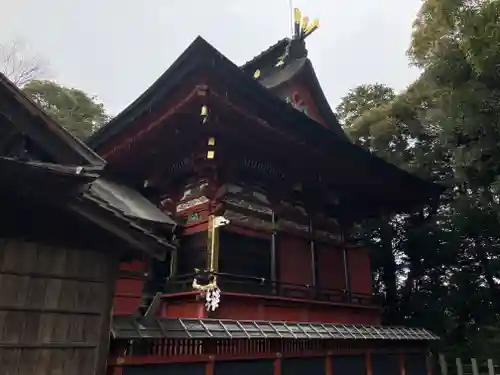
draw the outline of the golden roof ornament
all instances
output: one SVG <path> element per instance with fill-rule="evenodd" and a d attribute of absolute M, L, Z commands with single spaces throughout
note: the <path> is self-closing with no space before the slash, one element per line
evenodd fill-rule
<path fill-rule="evenodd" d="M 302 16 L 302 13 L 299 8 L 295 8 L 294 11 L 293 27 L 293 31 L 292 40 L 288 43 L 285 51 L 283 55 L 278 58 L 275 64 L 275 68 L 284 67 L 287 59 L 289 57 L 291 45 L 293 40 L 303 40 L 317 30 L 319 26 L 319 20 L 315 19 L 311 24 L 308 16 Z M 259 71 L 256 71 L 253 78 L 257 78 L 255 75 Z M 259 73 L 260 76 L 260 70 Z"/>
<path fill-rule="evenodd" d="M 295 8 L 294 13 L 294 32 L 293 39 L 304 39 L 313 33 L 319 26 L 319 20 L 315 19 L 312 23 L 309 23 L 309 17 L 305 16 L 302 17 L 301 9 Z"/>

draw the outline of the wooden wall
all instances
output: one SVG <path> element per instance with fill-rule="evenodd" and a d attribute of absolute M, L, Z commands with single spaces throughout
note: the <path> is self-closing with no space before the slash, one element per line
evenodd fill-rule
<path fill-rule="evenodd" d="M 221 298 L 221 303 L 218 309 L 208 314 L 208 317 L 218 319 L 253 320 L 285 321 L 296 322 L 355 324 L 380 324 L 380 309 L 373 307 L 367 307 L 340 305 L 314 301 L 305 302 L 301 300 L 295 300 L 270 296 L 266 297 L 226 293 L 223 290 Z M 177 317 L 189 317 L 186 315 L 171 315 L 170 310 L 166 309 L 167 314 L 162 316 Z M 166 304 L 170 304 L 173 297 Z M 191 315 L 192 318 L 200 315 Z M 202 303 L 199 304 L 203 308 Z"/>
<path fill-rule="evenodd" d="M 0 239 L 0 353 L 1 373 L 6 375 L 95 374 L 104 374 L 108 349 L 110 316 L 115 277 L 118 264 L 115 257 L 94 251 L 74 250 L 18 241 Z"/>
<path fill-rule="evenodd" d="M 279 233 L 277 252 L 279 281 L 281 282 L 302 285 L 312 285 L 313 281 L 312 269 L 312 256 L 309 241 L 300 237 L 285 233 Z"/>
<path fill-rule="evenodd" d="M 346 286 L 346 282 L 344 266 L 344 260 L 343 251 L 340 247 L 336 247 L 332 245 L 317 243 L 316 245 L 317 267 L 317 283 L 318 287 L 323 288 L 341 290 L 347 289 Z"/>
<path fill-rule="evenodd" d="M 132 315 L 137 312 L 141 301 L 144 285 L 146 281 L 147 264 L 143 261 L 138 259 L 127 262 L 122 262 L 119 267 L 120 273 L 116 282 L 115 293 L 113 305 L 113 315 Z"/>
<path fill-rule="evenodd" d="M 350 277 L 350 285 L 352 293 L 368 294 L 372 294 L 372 287 L 371 268 L 369 251 L 360 247 L 356 247 L 348 249 L 348 266 Z"/>

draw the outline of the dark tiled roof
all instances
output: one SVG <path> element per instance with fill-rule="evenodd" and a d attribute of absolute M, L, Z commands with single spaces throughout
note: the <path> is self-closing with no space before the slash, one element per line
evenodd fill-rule
<path fill-rule="evenodd" d="M 40 198 L 52 197 L 59 193 L 77 192 L 81 186 L 94 180 L 99 177 L 94 168 L 89 168 L 66 166 L 56 164 L 33 161 L 23 161 L 11 158 L 4 157 L 0 157 L 0 190 L 7 193 L 11 192 L 23 196 L 34 196 Z"/>
<path fill-rule="evenodd" d="M 98 179 L 91 184 L 88 192 L 95 198 L 101 201 L 103 205 L 106 205 L 120 211 L 125 216 L 143 221 L 154 223 L 164 224 L 172 226 L 176 225 L 175 221 L 168 215 L 163 212 L 135 190 L 123 185 L 104 179 Z"/>
<path fill-rule="evenodd" d="M 191 338 L 195 339 L 206 338 L 224 339 L 239 338 L 259 339 L 266 338 L 301 339 L 361 340 L 389 340 L 426 341 L 436 340 L 440 338 L 425 329 L 364 325 L 358 325 L 322 323 L 301 323 L 258 321 L 217 320 L 216 319 L 160 318 L 153 320 L 140 322 L 131 316 L 114 317 L 111 330 L 113 338 L 126 340 L 135 339 L 162 338 Z"/>
<path fill-rule="evenodd" d="M 172 230 L 177 225 L 174 221 L 141 195 L 128 187 L 99 178 L 100 167 L 78 167 L 32 161 L 23 161 L 11 158 L 0 157 L 0 194 L 13 194 L 28 199 L 50 201 L 61 206 L 65 206 L 78 213 L 82 213 L 82 207 L 91 205 L 100 212 L 100 216 L 112 218 L 128 228 L 143 240 L 152 240 L 150 244 L 164 249 L 156 250 L 150 249 L 151 254 L 161 257 L 166 248 L 173 247 L 166 237 L 156 234 L 154 230 L 161 226 L 165 231 Z"/>
<path fill-rule="evenodd" d="M 74 137 L 59 124 L 47 115 L 0 72 L 0 94 L 4 94 L 0 110 L 13 115 L 8 118 L 16 128 L 18 132 L 24 134 L 55 159 L 55 163 L 48 163 L 40 161 L 25 161 L 12 158 L 0 158 L 0 189 L 5 192 L 22 194 L 37 198 L 52 198 L 68 193 L 64 204 L 82 214 L 82 206 L 91 207 L 97 211 L 97 216 L 103 215 L 121 226 L 131 230 L 138 239 L 136 243 L 143 249 L 148 247 L 141 240 L 153 240 L 152 245 L 163 247 L 173 247 L 166 237 L 154 233 L 159 226 L 171 231 L 176 223 L 167 215 L 138 192 L 124 185 L 111 181 L 103 175 L 106 162 L 86 145 Z M 81 163 L 79 167 L 75 162 Z"/>
<path fill-rule="evenodd" d="M 258 80 L 265 88 L 271 89 L 279 86 L 284 83 L 289 81 L 295 77 L 304 67 L 308 59 L 304 57 L 287 63 L 284 67 L 280 68 L 273 68 L 263 74 Z"/>
<path fill-rule="evenodd" d="M 241 66 L 241 69 L 246 70 L 252 67 L 260 61 L 258 60 L 266 59 L 272 53 L 279 51 L 281 51 L 277 53 L 282 53 L 281 50 L 285 48 L 288 43 L 290 43 L 290 38 L 283 38 L 263 51 L 259 54 L 250 60 L 245 63 Z"/>
<path fill-rule="evenodd" d="M 259 110 L 259 117 L 266 121 L 276 131 L 288 133 L 297 140 L 323 153 L 325 159 L 333 157 L 351 165 L 349 175 L 351 179 L 359 181 L 369 179 L 371 187 L 359 183 L 356 187 L 357 191 L 356 203 L 362 194 L 366 203 L 363 207 L 372 207 L 370 214 L 379 214 L 378 209 L 382 208 L 396 212 L 405 210 L 413 205 L 420 204 L 438 196 L 444 190 L 436 185 L 424 181 L 389 164 L 347 140 L 341 129 L 326 128 L 286 103 L 226 58 L 199 36 L 162 76 L 144 93 L 128 107 L 89 139 L 89 145 L 98 150 L 105 147 L 112 138 L 119 136 L 132 127 L 137 126 L 139 118 L 154 111 L 162 110 L 166 98 L 174 93 L 186 78 L 201 74 L 209 74 L 219 81 L 228 92 L 254 104 Z M 302 71 L 315 77 L 313 70 L 308 68 Z M 408 191 L 403 195 L 393 194 L 401 191 Z M 364 193 L 370 189 L 370 196 Z M 306 66 L 311 65 L 308 59 Z"/>

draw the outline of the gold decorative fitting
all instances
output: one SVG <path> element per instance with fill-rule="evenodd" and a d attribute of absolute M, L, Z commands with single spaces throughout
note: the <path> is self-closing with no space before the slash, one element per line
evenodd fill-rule
<path fill-rule="evenodd" d="M 216 276 L 214 276 L 213 279 L 213 281 L 205 285 L 199 284 L 197 279 L 195 278 L 193 279 L 192 288 L 199 291 L 204 292 L 215 289 L 217 287 Z"/>
<path fill-rule="evenodd" d="M 208 107 L 205 105 L 204 104 L 201 108 L 201 112 L 200 115 L 203 116 L 207 116 L 208 114 Z"/>
<path fill-rule="evenodd" d="M 261 73 L 259 69 L 257 69 L 254 73 L 253 77 L 256 79 L 259 78 Z"/>
<path fill-rule="evenodd" d="M 312 33 L 317 29 L 319 28 L 319 19 L 315 19 L 306 29 L 303 36 L 304 38 L 308 36 Z"/>
<path fill-rule="evenodd" d="M 302 19 L 301 26 L 302 32 L 305 32 L 307 29 L 309 22 L 309 18 L 306 16 L 305 15 Z"/>
<path fill-rule="evenodd" d="M 295 8 L 294 17 L 293 33 L 294 33 L 293 37 L 296 39 L 304 39 L 316 30 L 319 26 L 319 20 L 315 19 L 312 23 L 309 23 L 309 18 L 306 16 L 302 17 L 301 11 L 297 8 Z"/>
<path fill-rule="evenodd" d="M 214 159 L 215 155 L 215 151 L 211 150 L 210 149 L 207 153 L 207 159 Z"/>
<path fill-rule="evenodd" d="M 211 146 L 215 146 L 215 139 L 214 137 L 210 137 L 208 140 L 208 145 Z"/>
<path fill-rule="evenodd" d="M 280 58 L 276 64 L 275 67 L 280 67 L 284 65 L 285 64 L 284 59 L 285 58 Z"/>
<path fill-rule="evenodd" d="M 299 8 L 295 8 L 294 11 L 294 21 L 296 24 L 300 24 L 301 16 L 301 12 Z"/>

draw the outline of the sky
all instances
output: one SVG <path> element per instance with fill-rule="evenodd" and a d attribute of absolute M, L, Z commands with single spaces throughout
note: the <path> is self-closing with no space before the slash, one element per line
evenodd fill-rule
<path fill-rule="evenodd" d="M 289 0 L 88 0 L 84 1 L 58 0 L 0 0 L 2 19 L 0 30 L 0 43 L 19 38 L 30 45 L 31 50 L 49 63 L 50 78 L 57 80 L 60 84 L 79 88 L 101 99 L 111 114 L 117 114 L 147 89 L 173 62 L 199 34 L 236 64 L 242 64 L 283 37 L 290 36 L 291 29 Z M 360 84 L 379 83 L 387 84 L 401 91 L 417 77 L 418 69 L 410 67 L 405 53 L 409 45 L 412 23 L 421 5 L 421 0 L 293 0 L 293 5 L 311 18 L 320 18 L 320 28 L 306 40 L 309 55 L 330 104 L 334 109 L 348 91 Z"/>

